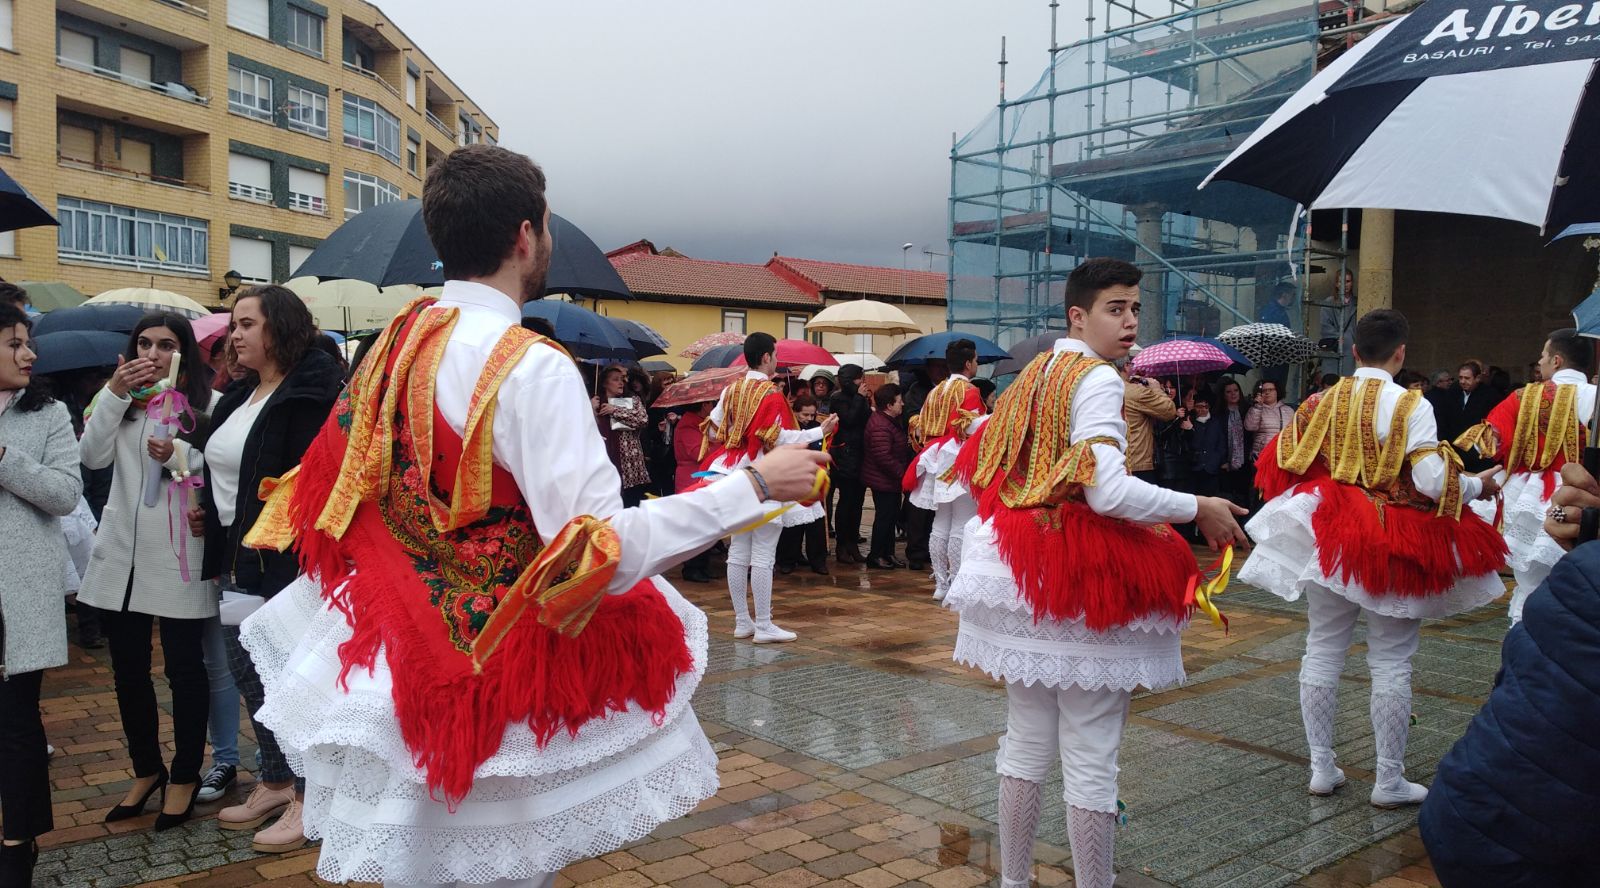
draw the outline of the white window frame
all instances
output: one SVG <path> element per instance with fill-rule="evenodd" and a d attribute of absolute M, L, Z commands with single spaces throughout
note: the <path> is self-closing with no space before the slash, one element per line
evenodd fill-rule
<path fill-rule="evenodd" d="M 722 331 L 743 334 L 747 334 L 747 314 L 746 310 L 724 309 L 722 313 Z"/>
<path fill-rule="evenodd" d="M 803 314 L 785 314 L 785 338 L 803 341 L 807 339 L 807 332 L 805 328 L 808 318 Z M 798 325 L 798 335 L 796 335 L 796 325 Z"/>
<path fill-rule="evenodd" d="M 0 49 L 15 50 L 14 25 L 14 0 L 0 0 Z"/>
<path fill-rule="evenodd" d="M 10 155 L 14 153 L 15 99 L 0 99 L 0 155 Z"/>
<path fill-rule="evenodd" d="M 421 140 L 411 139 L 408 134 L 407 143 L 406 168 L 411 174 L 420 176 L 420 166 L 424 152 Z"/>
<path fill-rule="evenodd" d="M 404 199 L 403 192 L 399 186 L 378 177 L 352 170 L 346 170 L 343 179 L 346 198 L 345 207 L 345 219 L 351 218 L 366 209 L 386 203 Z M 371 193 L 372 202 L 362 206 L 359 197 L 364 193 Z M 358 198 L 353 207 L 349 198 L 352 184 L 355 188 Z"/>
<path fill-rule="evenodd" d="M 400 122 L 396 117 L 375 101 L 346 92 L 343 99 L 343 140 L 346 145 L 379 154 L 399 166 L 402 160 L 400 153 Z M 372 136 L 367 136 L 364 132 L 363 123 L 369 123 Z M 356 128 L 352 133 L 352 122 Z"/>
<path fill-rule="evenodd" d="M 408 107 L 415 109 L 417 106 L 418 97 L 420 90 L 420 80 L 419 75 L 408 70 L 406 73 L 405 94 L 405 99 Z"/>
<path fill-rule="evenodd" d="M 230 112 L 270 123 L 274 121 L 273 106 L 273 82 L 271 77 L 229 65 L 228 99 Z M 265 96 L 261 95 L 264 84 Z M 251 92 L 246 92 L 247 86 Z"/>
<path fill-rule="evenodd" d="M 291 3 L 288 4 L 286 46 L 319 58 L 324 57 L 325 48 L 326 22 L 324 18 Z M 306 34 L 300 34 L 303 25 Z"/>
<path fill-rule="evenodd" d="M 229 267 L 239 272 L 244 281 L 251 284 L 271 284 L 273 243 L 269 240 L 243 237 L 234 235 L 229 237 Z M 253 251 L 259 251 L 261 246 L 266 246 L 266 263 L 265 276 L 253 273 L 260 270 L 251 267 L 252 263 L 241 261 L 241 256 L 236 254 L 235 249 L 242 243 L 248 243 Z"/>
<path fill-rule="evenodd" d="M 853 335 L 853 350 L 859 354 L 871 354 L 873 347 L 873 334 L 867 333 L 859 333 Z"/>
<path fill-rule="evenodd" d="M 57 215 L 61 222 L 58 232 L 58 258 L 85 261 L 142 269 L 158 269 L 203 275 L 209 272 L 208 256 L 209 222 L 202 219 L 57 195 Z"/>
<path fill-rule="evenodd" d="M 286 99 L 289 109 L 287 116 L 287 125 L 291 129 L 313 135 L 324 139 L 328 138 L 328 101 L 326 96 L 304 88 L 291 85 L 286 88 Z"/>
<path fill-rule="evenodd" d="M 0 232 L 0 257 L 14 258 L 18 256 L 17 249 L 16 233 L 14 229 L 9 231 Z"/>
<path fill-rule="evenodd" d="M 318 215 L 327 215 L 326 192 L 326 174 L 294 167 L 289 167 L 289 180 L 288 203 L 291 210 Z M 320 195 L 308 190 L 296 187 L 296 180 L 311 181 L 305 177 L 317 177 L 320 181 Z"/>

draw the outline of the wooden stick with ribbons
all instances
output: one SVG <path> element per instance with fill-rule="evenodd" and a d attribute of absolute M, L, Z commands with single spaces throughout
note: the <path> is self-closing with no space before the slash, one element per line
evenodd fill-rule
<path fill-rule="evenodd" d="M 1230 543 L 1212 564 L 1189 579 L 1185 596 L 1185 604 L 1206 614 L 1214 626 L 1229 631 L 1229 620 L 1217 607 L 1213 599 L 1224 591 L 1229 580 L 1234 549 Z M 1215 571 L 1211 578 L 1202 582 L 1202 577 Z"/>

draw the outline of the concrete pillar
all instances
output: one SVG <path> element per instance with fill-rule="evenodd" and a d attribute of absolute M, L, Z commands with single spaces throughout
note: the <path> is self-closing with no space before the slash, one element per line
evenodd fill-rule
<path fill-rule="evenodd" d="M 1375 309 L 1393 307 L 1395 211 L 1387 209 L 1362 209 L 1360 252 L 1356 285 L 1357 307 L 1357 318 Z"/>
<path fill-rule="evenodd" d="M 1137 223 L 1136 233 L 1141 247 L 1136 250 L 1135 263 L 1146 272 L 1141 284 L 1141 314 L 1139 328 L 1139 341 L 1144 344 L 1158 341 L 1166 336 L 1165 318 L 1166 314 L 1163 283 L 1165 267 L 1153 258 L 1163 254 L 1162 233 L 1162 222 L 1164 207 L 1159 204 L 1151 203 L 1130 206 Z"/>

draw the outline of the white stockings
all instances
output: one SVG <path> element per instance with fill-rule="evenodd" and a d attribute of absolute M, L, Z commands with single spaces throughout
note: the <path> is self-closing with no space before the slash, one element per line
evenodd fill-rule
<path fill-rule="evenodd" d="M 1002 870 L 1002 888 L 1026 888 L 1030 885 L 1033 863 L 1033 848 L 1041 813 L 1041 784 L 1007 776 L 1000 776 L 999 835 Z"/>
<path fill-rule="evenodd" d="M 1114 835 L 1116 814 L 1090 810 L 1068 805 L 1068 831 L 1075 887 L 1080 888 L 1112 888 L 1115 879 L 1114 868 Z"/>

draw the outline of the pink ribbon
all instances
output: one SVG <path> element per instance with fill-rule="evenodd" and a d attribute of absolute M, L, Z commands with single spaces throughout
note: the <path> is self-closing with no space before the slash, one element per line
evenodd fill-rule
<path fill-rule="evenodd" d="M 174 479 L 167 489 L 168 508 L 169 542 L 179 562 L 181 579 L 186 583 L 192 581 L 187 562 L 187 540 L 190 536 L 187 514 L 188 491 L 197 491 L 204 485 L 203 478 L 199 475 L 190 475 L 185 477 Z M 173 515 L 174 507 L 179 511 L 179 531 L 175 533 Z M 174 493 L 180 493 L 178 500 L 174 503 Z"/>
<path fill-rule="evenodd" d="M 186 396 L 181 392 L 173 388 L 167 388 L 152 396 L 146 406 L 147 417 L 156 422 L 165 425 L 176 423 L 181 432 L 190 433 L 194 432 L 196 419 Z"/>

